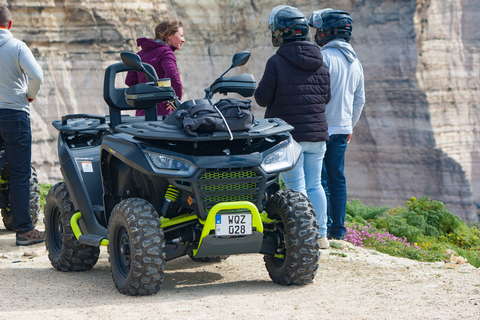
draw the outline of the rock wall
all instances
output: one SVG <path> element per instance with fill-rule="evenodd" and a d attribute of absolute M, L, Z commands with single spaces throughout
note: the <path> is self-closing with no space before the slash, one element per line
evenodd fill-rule
<path fill-rule="evenodd" d="M 451 211 L 468 220 L 477 220 L 475 201 L 480 203 L 480 161 L 478 128 L 479 74 L 480 65 L 479 56 L 480 29 L 475 18 L 480 10 L 473 0 L 365 0 L 313 1 L 288 1 L 307 15 L 314 10 L 329 7 L 348 10 L 354 19 L 354 35 L 351 41 L 364 67 L 367 103 L 347 151 L 346 173 L 349 196 L 369 205 L 400 206 L 412 196 L 419 197 L 425 195 L 444 202 Z M 154 24 L 165 15 L 177 16 L 183 20 L 186 42 L 176 55 L 185 88 L 184 99 L 203 97 L 203 88 L 230 66 L 231 57 L 236 51 L 247 50 L 252 52 L 250 62 L 231 73 L 252 72 L 257 80 L 261 78 L 266 60 L 274 53 L 267 27 L 267 20 L 272 8 L 285 2 L 274 0 L 194 0 L 73 1 L 43 1 L 21 0 L 8 2 L 14 21 L 12 33 L 30 46 L 44 70 L 46 83 L 33 106 L 32 123 L 34 131 L 34 162 L 38 169 L 41 182 L 53 182 L 61 180 L 56 149 L 56 133 L 50 123 L 68 113 L 106 114 L 107 108 L 102 98 L 103 74 L 106 66 L 119 61 L 120 51 L 137 51 L 135 39 L 141 36 L 152 37 Z M 264 111 L 256 107 L 257 117 Z"/>

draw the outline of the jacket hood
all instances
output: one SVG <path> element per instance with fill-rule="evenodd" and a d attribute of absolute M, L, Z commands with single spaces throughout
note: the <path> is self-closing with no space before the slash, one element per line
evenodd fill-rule
<path fill-rule="evenodd" d="M 336 40 L 328 43 L 322 47 L 322 51 L 323 50 L 330 48 L 336 48 L 344 55 L 347 60 L 347 61 L 352 62 L 356 60 L 357 58 L 356 54 L 352 46 L 348 43 L 343 41 Z"/>
<path fill-rule="evenodd" d="M 161 41 L 157 42 L 157 41 L 146 38 L 141 38 L 137 39 L 137 46 L 141 47 L 143 51 L 148 51 L 161 47 L 170 47 L 173 51 L 177 50 L 177 48 L 173 46 L 167 46 L 165 42 Z"/>
<path fill-rule="evenodd" d="M 4 29 L 0 29 L 0 46 L 4 45 L 7 41 L 13 38 L 13 36 L 9 30 Z"/>
<path fill-rule="evenodd" d="M 323 65 L 323 58 L 319 47 L 315 44 L 305 41 L 296 41 L 283 44 L 277 51 L 278 56 L 279 55 L 288 61 L 293 65 L 299 69 L 312 71 L 317 70 Z"/>

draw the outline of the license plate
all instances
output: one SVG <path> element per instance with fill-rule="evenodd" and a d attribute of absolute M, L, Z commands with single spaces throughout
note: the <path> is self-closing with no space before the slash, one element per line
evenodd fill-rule
<path fill-rule="evenodd" d="M 216 221 L 215 236 L 231 236 L 252 235 L 252 215 L 245 213 L 240 213 L 238 214 L 216 214 Z"/>

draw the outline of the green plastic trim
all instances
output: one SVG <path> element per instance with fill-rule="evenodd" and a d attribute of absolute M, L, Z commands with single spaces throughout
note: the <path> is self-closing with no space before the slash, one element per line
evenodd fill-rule
<path fill-rule="evenodd" d="M 218 212 L 224 210 L 229 210 L 248 209 L 252 214 L 252 229 L 256 227 L 256 231 L 263 233 L 263 225 L 262 221 L 261 216 L 257 208 L 252 202 L 246 201 L 235 201 L 233 202 L 225 202 L 219 203 L 215 205 L 211 208 L 205 221 L 199 243 L 198 248 L 193 250 L 193 256 L 196 256 L 198 249 L 201 245 L 204 238 L 209 235 L 212 230 L 215 230 L 215 217 Z"/>
<path fill-rule="evenodd" d="M 81 217 L 81 212 L 76 212 L 72 217 L 70 223 L 71 221 L 71 226 L 75 236 L 77 239 L 77 241 L 82 234 L 82 233 L 79 226 L 78 225 L 78 221 Z M 100 245 L 107 246 L 109 242 L 107 239 L 102 239 Z"/>
<path fill-rule="evenodd" d="M 263 223 L 267 223 L 268 224 L 278 222 L 278 220 L 270 219 L 265 211 L 263 211 L 260 213 L 260 217 Z"/>
<path fill-rule="evenodd" d="M 170 219 L 168 218 L 160 217 L 161 225 L 162 229 L 163 228 L 171 226 L 190 221 L 198 219 L 199 218 L 195 215 L 185 214 L 184 215 L 178 216 Z"/>

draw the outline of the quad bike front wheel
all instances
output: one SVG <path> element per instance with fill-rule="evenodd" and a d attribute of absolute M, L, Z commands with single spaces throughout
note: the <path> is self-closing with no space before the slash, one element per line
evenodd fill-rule
<path fill-rule="evenodd" d="M 108 227 L 109 240 L 108 249 L 111 266 L 112 277 L 119 292 L 128 295 L 149 295 L 157 293 L 160 289 L 163 282 L 166 258 L 163 230 L 160 226 L 160 221 L 154 207 L 145 200 L 137 198 L 128 198 L 117 204 L 113 210 Z"/>
<path fill-rule="evenodd" d="M 46 242 L 46 247 L 48 251 L 48 256 L 54 268 L 61 271 L 86 271 L 92 269 L 98 260 L 100 252 L 100 248 L 98 247 L 81 244 L 76 238 L 72 229 L 70 221 L 74 213 L 74 207 L 65 183 L 58 183 L 50 189 L 46 198 L 46 203 L 44 212 L 45 218 Z"/>
<path fill-rule="evenodd" d="M 277 254 L 274 256 L 264 256 L 266 268 L 271 278 L 275 283 L 286 286 L 291 285 L 304 285 L 312 282 L 316 274 L 318 267 L 319 256 L 320 258 L 318 239 L 318 223 L 315 217 L 314 210 L 307 197 L 299 192 L 291 190 L 280 190 L 268 201 L 266 210 L 269 218 L 274 219 L 279 221 L 269 231 L 277 240 Z"/>
<path fill-rule="evenodd" d="M 40 207 L 40 188 L 39 188 L 37 175 L 35 167 L 31 165 L 30 190 L 29 207 L 29 211 L 31 218 L 33 227 L 35 227 L 37 223 L 38 219 L 38 215 Z M 10 208 L 2 208 L 1 213 L 4 225 L 6 229 L 10 231 L 14 231 L 14 220 L 10 210 Z M 4 169 L 2 173 L 2 179 L 5 174 L 9 175 L 8 174 L 8 169 Z M 5 196 L 8 200 L 9 194 Z"/>

